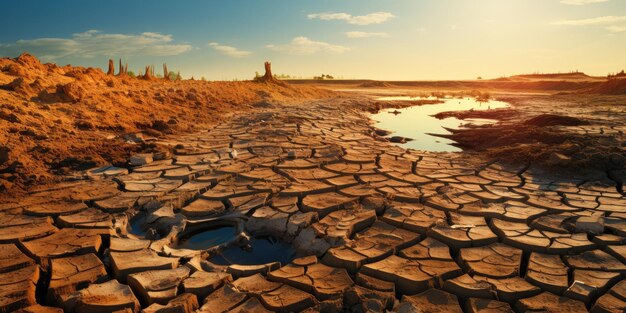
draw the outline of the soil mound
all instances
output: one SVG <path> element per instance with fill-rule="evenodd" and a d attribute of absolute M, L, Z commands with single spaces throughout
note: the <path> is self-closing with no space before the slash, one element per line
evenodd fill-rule
<path fill-rule="evenodd" d="M 359 84 L 359 87 L 364 87 L 373 88 L 371 87 L 377 88 L 386 87 L 390 87 L 391 85 L 385 82 L 381 81 L 369 81 L 367 82 L 366 82 Z"/>
<path fill-rule="evenodd" d="M 513 117 L 519 114 L 517 110 L 505 108 L 503 109 L 479 110 L 453 111 L 440 112 L 434 115 L 435 118 L 442 119 L 453 117 L 461 120 L 470 118 L 491 119 L 501 120 Z"/>
<path fill-rule="evenodd" d="M 527 74 L 515 75 L 511 78 L 516 78 L 539 79 L 583 79 L 590 78 L 590 76 L 582 72 L 572 72 L 570 73 L 547 73 L 543 74 L 539 73 L 535 74 Z"/>
<path fill-rule="evenodd" d="M 566 116 L 551 114 L 542 114 L 528 120 L 524 122 L 525 125 L 538 126 L 542 127 L 547 126 L 571 126 L 588 125 L 589 123 L 585 121 L 578 118 Z"/>
<path fill-rule="evenodd" d="M 615 95 L 626 95 L 626 78 L 612 78 L 601 84 L 586 91 L 586 93 L 594 94 Z"/>

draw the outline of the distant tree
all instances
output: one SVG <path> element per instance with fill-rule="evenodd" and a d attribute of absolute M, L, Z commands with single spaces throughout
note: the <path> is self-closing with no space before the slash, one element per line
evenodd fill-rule
<path fill-rule="evenodd" d="M 201 78 L 202 81 L 206 81 L 206 79 L 203 75 Z"/>
<path fill-rule="evenodd" d="M 129 77 L 136 77 L 136 74 L 132 71 L 128 71 L 127 74 Z"/>
<path fill-rule="evenodd" d="M 253 79 L 253 81 L 259 81 L 264 77 L 257 71 L 255 71 L 255 75 Z"/>
<path fill-rule="evenodd" d="M 288 79 L 292 78 L 292 76 L 287 74 L 273 74 L 274 78 L 281 79 Z"/>
<path fill-rule="evenodd" d="M 168 76 L 169 79 L 173 81 L 178 80 L 180 80 L 180 76 L 179 73 L 177 73 L 173 71 L 169 71 Z"/>
<path fill-rule="evenodd" d="M 626 77 L 626 74 L 624 70 L 621 71 L 615 74 L 610 74 L 606 77 L 611 78 L 615 78 Z"/>
<path fill-rule="evenodd" d="M 478 75 L 477 80 L 482 80 L 482 78 L 483 77 L 479 76 Z"/>
<path fill-rule="evenodd" d="M 314 76 L 313 78 L 314 80 L 318 80 L 333 79 L 334 77 L 330 75 L 325 74 L 321 74 L 321 76 Z"/>
<path fill-rule="evenodd" d="M 313 79 L 318 80 L 330 79 L 334 79 L 335 78 L 331 75 L 327 74 L 321 74 L 321 76 L 314 76 Z"/>

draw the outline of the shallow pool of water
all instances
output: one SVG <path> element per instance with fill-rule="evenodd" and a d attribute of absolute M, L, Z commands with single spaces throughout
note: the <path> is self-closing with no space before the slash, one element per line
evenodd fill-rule
<path fill-rule="evenodd" d="M 296 252 L 291 244 L 281 241 L 273 237 L 254 237 L 250 239 L 250 249 L 246 249 L 236 246 L 230 247 L 226 249 L 220 254 L 208 259 L 212 262 L 221 265 L 239 264 L 246 265 L 256 265 L 274 262 L 279 262 L 283 265 L 290 263 L 296 256 Z"/>
<path fill-rule="evenodd" d="M 140 213 L 132 218 L 131 217 L 130 223 L 130 227 L 129 232 L 134 235 L 141 237 L 144 237 L 146 234 L 146 220 L 147 218 L 145 214 Z"/>
<path fill-rule="evenodd" d="M 380 97 L 375 100 L 384 101 L 407 101 L 426 100 L 443 100 L 442 98 L 438 98 L 434 96 L 423 97 L 419 96 L 387 96 L 383 97 Z"/>
<path fill-rule="evenodd" d="M 178 249 L 206 250 L 210 248 L 227 242 L 233 239 L 236 235 L 236 227 L 232 226 L 222 226 L 200 231 L 189 236 L 181 239 L 175 247 Z"/>
<path fill-rule="evenodd" d="M 403 136 L 414 140 L 400 145 L 407 148 L 430 151 L 461 151 L 461 149 L 452 145 L 454 142 L 448 139 L 427 134 L 449 134 L 443 127 L 450 128 L 458 128 L 462 125 L 474 121 L 478 124 L 487 124 L 494 121 L 486 119 L 462 120 L 452 117 L 439 120 L 432 116 L 438 113 L 448 111 L 483 110 L 509 107 L 507 103 L 499 101 L 494 101 L 480 102 L 472 98 L 442 98 L 443 103 L 415 106 L 399 109 L 388 109 L 382 110 L 378 113 L 371 116 L 372 119 L 377 122 L 376 127 L 393 132 L 392 136 Z M 422 100 L 427 98 L 405 97 L 386 97 L 377 100 Z M 400 114 L 393 114 L 394 110 Z"/>

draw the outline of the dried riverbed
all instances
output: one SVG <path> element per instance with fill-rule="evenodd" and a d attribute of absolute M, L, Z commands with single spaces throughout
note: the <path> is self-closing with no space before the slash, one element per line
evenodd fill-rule
<path fill-rule="evenodd" d="M 478 312 L 483 308 L 524 311 L 579 312 L 591 309 L 601 312 L 624 311 L 626 282 L 626 199 L 620 186 L 603 171 L 581 169 L 577 174 L 562 175 L 541 170 L 531 164 L 508 164 L 473 152 L 445 153 L 406 150 L 377 135 L 366 113 L 320 102 L 273 108 L 245 114 L 202 132 L 158 139 L 158 143 L 173 147 L 173 155 L 146 156 L 147 164 L 127 169 L 106 168 L 76 176 L 80 180 L 34 190 L 27 196 L 0 204 L 0 250 L 1 312 L 39 305 L 64 308 L 68 312 L 113 311 L 117 310 L 155 312 L 166 307 L 188 312 L 345 311 L 421 311 Z M 209 245 L 198 245 L 195 236 L 224 227 Z M 260 250 L 263 257 L 246 258 Z"/>

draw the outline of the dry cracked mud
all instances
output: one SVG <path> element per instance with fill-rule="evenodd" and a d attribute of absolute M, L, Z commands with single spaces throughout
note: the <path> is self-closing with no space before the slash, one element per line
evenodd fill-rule
<path fill-rule="evenodd" d="M 339 111 L 335 106 L 316 102 L 243 114 L 203 132 L 158 139 L 159 143 L 173 147 L 173 154 L 137 158 L 152 161 L 129 170 L 109 167 L 83 172 L 73 181 L 32 190 L 28 196 L 0 204 L 0 312 L 19 310 L 27 312 L 127 312 L 386 312 L 582 312 L 626 312 L 626 198 L 621 186 L 600 171 L 582 170 L 577 175 L 548 173 L 529 165 L 509 165 L 475 153 L 434 153 L 403 149 L 380 138 L 365 113 L 354 110 Z"/>

